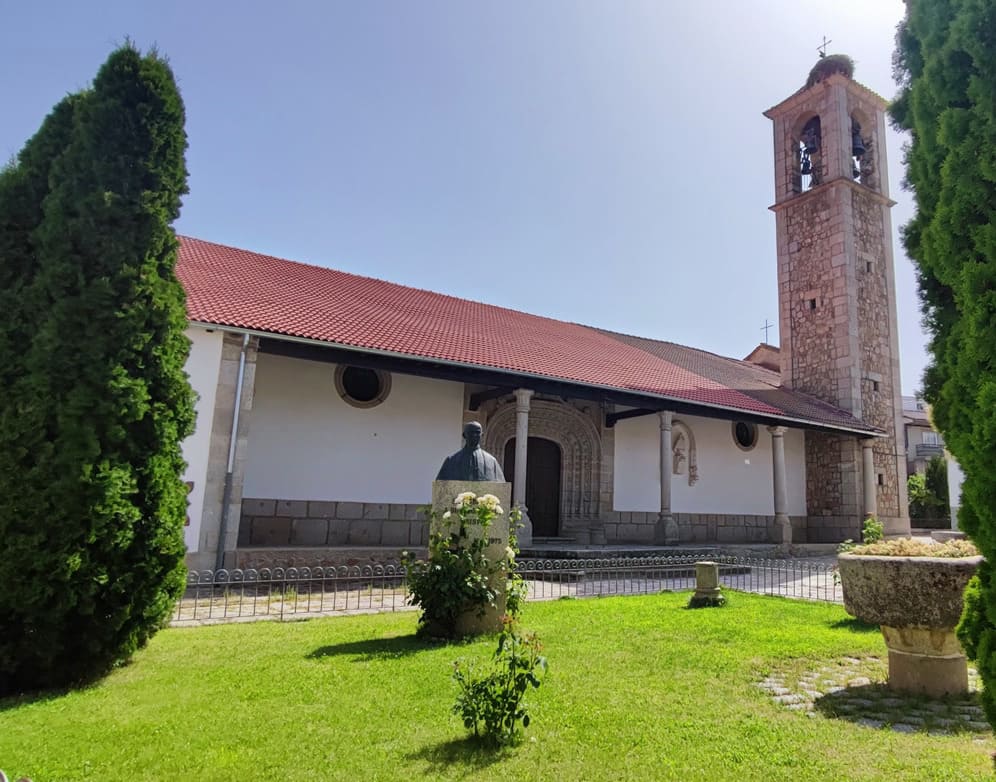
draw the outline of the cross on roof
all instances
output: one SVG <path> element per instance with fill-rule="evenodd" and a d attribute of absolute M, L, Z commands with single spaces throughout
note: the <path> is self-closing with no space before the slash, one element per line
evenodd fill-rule
<path fill-rule="evenodd" d="M 775 324 L 769 324 L 766 317 L 764 326 L 760 329 L 765 332 L 764 342 L 768 344 L 768 332 Z"/>
<path fill-rule="evenodd" d="M 829 43 L 832 43 L 832 40 L 828 40 L 824 34 L 822 44 L 818 48 L 820 58 L 826 57 L 826 48 Z"/>

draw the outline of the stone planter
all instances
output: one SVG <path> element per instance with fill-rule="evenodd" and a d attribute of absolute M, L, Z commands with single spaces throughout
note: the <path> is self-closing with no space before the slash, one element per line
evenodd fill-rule
<path fill-rule="evenodd" d="M 889 653 L 889 687 L 900 691 L 936 697 L 968 692 L 967 661 L 954 632 L 962 611 L 962 596 L 967 583 L 982 560 L 981 556 L 958 558 L 887 556 L 865 556 L 843 553 L 838 558 L 845 609 L 860 620 L 880 625 Z"/>

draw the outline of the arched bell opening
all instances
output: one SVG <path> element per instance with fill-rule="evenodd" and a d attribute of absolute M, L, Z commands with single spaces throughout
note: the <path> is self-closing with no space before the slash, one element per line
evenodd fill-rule
<path fill-rule="evenodd" d="M 814 114 L 800 119 L 795 128 L 792 138 L 794 154 L 789 158 L 793 169 L 791 177 L 793 192 L 802 193 L 822 183 L 825 176 L 823 157 L 823 141 L 820 117 Z"/>

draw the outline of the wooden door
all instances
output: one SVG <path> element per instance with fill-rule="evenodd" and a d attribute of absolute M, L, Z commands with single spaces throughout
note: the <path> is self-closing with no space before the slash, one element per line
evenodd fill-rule
<path fill-rule="evenodd" d="M 553 441 L 536 437 L 529 437 L 527 447 L 526 504 L 533 527 L 533 537 L 556 537 L 559 531 L 561 463 L 561 452 L 559 446 Z M 515 437 L 506 444 L 504 457 L 504 470 L 507 479 L 512 481 L 514 495 Z"/>

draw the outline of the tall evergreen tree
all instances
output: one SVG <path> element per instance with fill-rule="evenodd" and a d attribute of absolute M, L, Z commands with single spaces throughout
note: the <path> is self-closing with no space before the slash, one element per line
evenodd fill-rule
<path fill-rule="evenodd" d="M 965 472 L 959 522 L 990 562 L 996 561 L 996 386 L 996 4 L 989 0 L 907 0 L 907 15 L 897 35 L 896 74 L 901 91 L 891 111 L 896 126 L 910 132 L 911 142 L 906 155 L 907 183 L 915 195 L 916 213 L 902 235 L 907 253 L 916 262 L 925 322 L 930 332 L 932 360 L 925 376 L 925 396 L 932 405 L 933 419 Z M 990 723 L 996 722 L 996 594 L 985 577 L 975 607 L 984 606 L 986 616 L 975 616 L 969 624 L 975 636 L 971 642 L 985 686 L 983 701 Z"/>
<path fill-rule="evenodd" d="M 171 228 L 186 189 L 184 109 L 169 66 L 155 53 L 143 55 L 128 45 L 114 52 L 102 67 L 89 91 L 61 105 L 0 181 L 0 192 L 29 192 L 22 200 L 0 198 L 4 253 L 12 242 L 17 263 L 4 270 L 23 291 L 20 314 L 9 330 L 23 340 L 16 373 L 0 403 L 0 442 L 11 443 L 7 430 L 27 438 L 0 497 L 0 686 L 0 693 L 69 684 L 98 675 L 142 646 L 167 617 L 184 581 L 182 528 L 186 503 L 180 442 L 193 428 L 193 396 L 183 368 L 188 352 L 183 291 L 175 276 L 177 240 Z M 26 187 L 47 167 L 46 187 Z M 32 146 L 44 134 L 45 142 L 34 156 Z"/>

